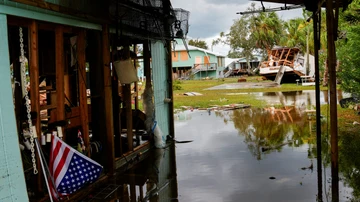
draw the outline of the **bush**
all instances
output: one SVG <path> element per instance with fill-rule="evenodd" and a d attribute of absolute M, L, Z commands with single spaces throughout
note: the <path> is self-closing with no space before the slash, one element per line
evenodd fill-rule
<path fill-rule="evenodd" d="M 173 90 L 182 90 L 181 82 L 179 80 L 175 80 L 174 82 L 173 80 Z"/>

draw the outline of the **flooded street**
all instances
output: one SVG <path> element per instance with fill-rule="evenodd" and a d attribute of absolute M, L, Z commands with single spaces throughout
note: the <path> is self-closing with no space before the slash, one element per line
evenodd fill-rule
<path fill-rule="evenodd" d="M 316 201 L 318 192 L 318 186 L 316 156 L 316 137 L 315 120 L 308 117 L 304 110 L 315 103 L 315 93 L 310 91 L 298 93 L 281 93 L 281 97 L 274 93 L 264 93 L 260 98 L 269 101 L 269 105 L 277 105 L 283 103 L 294 107 L 287 107 L 260 109 L 242 109 L 230 111 L 186 111 L 179 113 L 175 116 L 175 130 L 177 140 L 195 140 L 190 144 L 176 144 L 179 201 L 204 202 L 209 201 L 213 202 L 232 201 L 297 201 L 301 202 Z M 322 147 L 323 153 L 323 170 L 322 175 L 323 201 L 331 201 L 331 176 L 328 137 L 324 134 Z M 353 189 L 349 184 L 357 185 L 350 176 L 358 173 L 358 165 L 353 164 L 351 168 L 340 164 L 340 170 L 346 171 L 340 174 L 340 201 L 350 201 L 353 196 Z M 343 148 L 340 152 L 340 158 L 345 157 L 342 162 L 349 160 L 353 157 L 353 152 L 347 152 L 348 148 Z M 322 96 L 322 103 L 326 103 L 326 96 Z"/>

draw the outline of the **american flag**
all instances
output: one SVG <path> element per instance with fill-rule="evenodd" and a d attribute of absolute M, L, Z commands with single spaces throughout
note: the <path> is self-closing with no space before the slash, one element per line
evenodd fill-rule
<path fill-rule="evenodd" d="M 102 171 L 102 166 L 93 160 L 82 154 L 73 148 L 69 146 L 59 138 L 52 134 L 52 142 L 49 167 L 51 177 L 52 176 L 54 184 L 53 183 L 49 183 L 51 186 L 53 198 L 58 199 L 59 197 L 68 195 L 73 193 L 77 191 L 86 185 L 92 183 L 98 178 Z"/>

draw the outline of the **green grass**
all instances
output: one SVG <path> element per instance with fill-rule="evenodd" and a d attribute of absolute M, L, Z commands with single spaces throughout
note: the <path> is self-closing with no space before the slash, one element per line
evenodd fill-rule
<path fill-rule="evenodd" d="M 281 86 L 272 88 L 243 89 L 212 90 L 205 90 L 208 88 L 219 85 L 227 83 L 236 83 L 238 78 L 226 78 L 223 80 L 189 80 L 179 81 L 177 85 L 181 86 L 181 90 L 174 90 L 174 108 L 179 108 L 182 106 L 188 106 L 205 108 L 214 105 L 238 104 L 239 103 L 250 104 L 255 107 L 264 107 L 267 102 L 258 100 L 252 95 L 245 93 L 258 92 L 267 92 L 290 91 L 309 90 L 313 90 L 315 86 L 304 86 L 293 84 L 282 84 Z M 246 77 L 247 82 L 266 82 L 264 81 L 259 81 L 260 76 L 254 76 L 252 77 Z M 183 94 L 187 92 L 197 92 L 203 94 L 202 96 L 187 96 Z M 227 94 L 241 93 L 245 94 L 229 95 Z"/>
<path fill-rule="evenodd" d="M 182 106 L 188 106 L 206 108 L 212 105 L 221 105 L 242 103 L 249 104 L 253 107 L 257 107 L 261 108 L 267 105 L 266 101 L 257 100 L 254 95 L 248 94 L 246 93 L 257 92 L 299 91 L 302 90 L 314 90 L 315 86 L 304 86 L 293 84 L 283 84 L 279 87 L 271 88 L 247 89 L 225 90 L 204 90 L 208 88 L 226 83 L 236 83 L 238 78 L 227 78 L 224 80 L 190 80 L 180 81 L 179 86 L 181 86 L 181 90 L 174 90 L 174 108 L 179 108 Z M 360 131 L 360 125 L 353 125 L 354 120 L 360 123 L 360 116 L 352 109 L 343 109 L 338 104 L 337 118 L 338 116 L 338 125 L 339 131 Z M 329 120 L 330 114 L 329 109 L 329 105 L 321 105 L 321 114 Z M 195 92 L 202 93 L 202 96 L 188 96 L 182 95 L 187 92 Z M 247 77 L 247 82 L 264 82 L 256 80 L 261 77 Z M 243 93 L 245 94 L 227 95 L 227 93 Z M 327 88 L 321 87 L 321 90 L 327 90 Z"/>

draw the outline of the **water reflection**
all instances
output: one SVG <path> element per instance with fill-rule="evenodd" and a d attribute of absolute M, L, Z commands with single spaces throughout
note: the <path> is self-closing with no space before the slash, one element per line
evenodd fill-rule
<path fill-rule="evenodd" d="M 247 145 L 249 150 L 258 160 L 262 160 L 262 156 L 274 150 L 281 151 L 282 147 L 288 144 L 297 147 L 301 146 L 304 143 L 314 143 L 315 137 L 311 135 L 307 121 L 308 118 L 304 112 L 300 112 L 296 107 L 284 106 L 286 107 L 276 108 L 273 107 L 262 109 L 257 108 L 253 109 L 236 110 L 230 115 L 221 111 L 215 112 L 216 116 L 221 117 L 227 120 L 231 119 L 235 128 L 239 131 L 239 135 L 244 136 L 244 141 Z"/>
<path fill-rule="evenodd" d="M 359 160 L 360 152 L 360 137 L 359 133 L 354 131 L 355 133 L 352 132 L 344 134 L 341 134 L 340 138 L 339 151 L 339 158 L 340 160 L 339 165 L 339 169 L 342 174 L 344 179 L 344 183 L 349 186 L 353 189 L 352 195 L 353 195 L 350 201 L 360 201 L 360 158 Z"/>
<path fill-rule="evenodd" d="M 184 111 L 182 116 L 190 117 L 191 121 L 175 121 L 177 139 L 193 139 L 194 143 L 177 146 L 177 156 L 179 192 L 179 201 L 309 201 L 317 201 L 317 177 L 316 173 L 317 167 L 315 161 L 317 154 L 316 147 L 315 120 L 306 111 L 312 104 L 312 96 L 305 94 L 301 99 L 295 94 L 282 93 L 277 95 L 279 105 L 270 105 L 264 109 L 253 108 L 230 111 L 214 111 L 210 113 L 206 111 Z M 340 191 L 340 201 L 359 201 L 360 187 L 360 160 L 354 160 L 360 153 L 360 135 L 340 134 L 340 174 L 341 178 L 339 183 Z M 323 171 L 322 175 L 323 191 L 323 201 L 331 201 L 330 148 L 326 120 L 322 119 L 322 132 L 322 161 Z"/>
<path fill-rule="evenodd" d="M 285 105 L 306 106 L 315 106 L 315 91 L 313 90 L 302 90 L 304 91 L 300 91 L 278 92 L 269 92 L 249 93 L 256 96 L 256 99 L 265 100 L 266 100 L 269 105 L 280 105 L 287 106 Z M 320 92 L 320 102 L 321 104 L 325 104 L 329 103 L 329 91 L 325 90 Z M 343 92 L 342 90 L 338 90 L 337 93 L 338 97 L 337 101 L 339 104 L 339 100 L 352 96 L 348 93 Z"/>
<path fill-rule="evenodd" d="M 149 155 L 145 159 L 134 167 L 124 173 L 115 175 L 107 184 L 105 187 L 98 187 L 98 192 L 93 195 L 89 196 L 89 200 L 84 201 L 97 201 L 102 202 L 106 201 L 127 202 L 177 202 L 178 200 L 175 154 L 175 149 L 174 144 L 170 144 L 170 146 L 165 149 L 152 149 L 145 155 Z"/>

